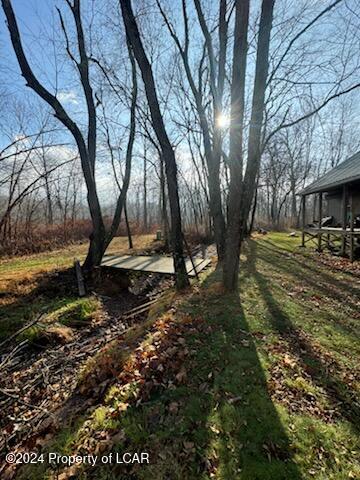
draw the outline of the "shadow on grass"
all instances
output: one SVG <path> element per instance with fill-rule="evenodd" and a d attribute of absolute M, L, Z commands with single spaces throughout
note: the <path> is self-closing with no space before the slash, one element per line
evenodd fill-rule
<path fill-rule="evenodd" d="M 228 295 L 223 298 L 226 307 L 217 312 L 213 312 L 210 321 L 215 323 L 217 340 L 221 345 L 221 355 L 217 357 L 216 362 L 220 370 L 214 382 L 213 391 L 214 398 L 220 399 L 215 417 L 219 419 L 220 438 L 219 447 L 219 478 L 263 479 L 302 478 L 297 466 L 293 461 L 293 451 L 281 420 L 268 392 L 264 371 L 259 358 L 253 338 L 250 334 L 246 315 L 240 303 L 238 295 Z"/>
<path fill-rule="evenodd" d="M 163 337 L 163 346 L 158 346 L 149 368 L 139 368 L 142 379 L 133 385 L 137 397 L 125 399 L 130 404 L 126 410 L 111 416 L 112 429 L 124 432 L 124 440 L 116 445 L 112 451 L 144 451 L 150 453 L 150 466 L 102 465 L 86 471 L 87 478 L 128 479 L 207 479 L 215 474 L 218 479 L 267 480 L 301 480 L 301 474 L 293 459 L 294 453 L 281 420 L 268 392 L 265 375 L 238 295 L 224 295 L 217 282 L 219 273 L 211 274 L 201 288 L 200 292 L 178 308 L 176 315 Z M 123 398 L 115 394 L 111 404 L 106 407 L 105 418 L 109 418 L 110 413 Z"/>
<path fill-rule="evenodd" d="M 304 279 L 309 279 L 309 275 L 315 274 L 317 276 L 323 281 L 343 292 L 344 293 L 337 298 L 344 300 L 344 295 L 348 296 L 349 293 L 355 296 L 360 296 L 360 289 L 351 285 L 350 282 L 344 282 L 324 271 L 324 265 L 321 264 L 317 267 L 313 265 L 314 259 L 309 256 L 305 257 L 301 256 L 301 260 L 299 259 L 299 255 L 293 256 L 288 260 L 290 263 L 297 264 L 302 269 L 310 271 L 308 275 L 303 274 Z M 260 250 L 263 248 L 278 257 L 283 257 L 285 253 L 290 253 L 287 251 L 283 250 L 270 241 L 267 240 L 258 244 Z M 348 271 L 344 271 L 338 268 L 333 268 L 339 273 L 358 277 L 354 272 Z M 298 272 L 299 268 L 294 270 Z"/>
<path fill-rule="evenodd" d="M 258 247 L 256 242 L 250 240 L 249 245 L 250 252 L 246 266 L 248 273 L 253 276 L 257 283 L 270 315 L 269 318 L 272 326 L 283 338 L 287 340 L 288 346 L 292 354 L 298 358 L 307 372 L 311 375 L 313 382 L 322 388 L 327 392 L 329 398 L 344 418 L 358 431 L 360 430 L 360 411 L 355 392 L 352 391 L 343 383 L 338 374 L 342 370 L 333 358 L 329 364 L 321 355 L 319 351 L 313 346 L 303 331 L 294 326 L 289 316 L 280 306 L 274 297 L 269 286 L 269 281 L 256 269 L 257 249 Z"/>
<path fill-rule="evenodd" d="M 293 258 L 282 261 L 283 254 L 277 250 L 268 247 L 263 244 L 257 244 L 257 257 L 279 272 L 284 272 L 314 291 L 314 293 L 322 294 L 331 299 L 335 299 L 356 314 L 358 313 L 359 305 L 356 299 L 360 294 L 360 290 L 347 283 L 339 281 L 335 278 L 310 266 L 305 263 Z M 357 324 L 353 325 L 347 321 L 346 323 L 341 322 L 338 317 L 328 313 L 329 319 L 336 323 L 336 327 L 353 336 L 357 330 Z M 300 269 L 309 269 L 309 273 Z M 349 294 L 353 295 L 354 299 L 349 298 Z"/>
<path fill-rule="evenodd" d="M 62 453 L 74 453 L 74 449 L 88 444 L 88 453 L 94 454 L 97 447 L 108 433 L 110 437 L 120 433 L 122 438 L 112 445 L 111 452 L 150 452 L 150 465 L 101 465 L 85 468 L 80 479 L 137 479 L 176 480 L 207 479 L 214 475 L 221 480 L 300 480 L 302 476 L 294 460 L 295 454 L 280 416 L 269 395 L 265 375 L 247 319 L 238 295 L 224 295 L 219 284 L 219 271 L 208 277 L 197 294 L 177 307 L 174 318 L 161 337 L 155 336 L 155 345 L 150 362 L 139 363 L 135 381 L 123 377 L 128 384 L 126 398 L 117 379 L 130 355 L 137 354 L 141 360 L 145 330 L 132 336 L 126 344 L 117 343 L 107 354 L 95 357 L 85 378 L 90 390 L 106 381 L 106 388 L 113 384 L 113 390 L 104 395 L 104 390 L 97 400 L 99 407 L 92 416 L 79 421 L 87 401 L 86 395 L 75 395 L 68 400 L 63 411 L 64 422 L 73 415 L 69 435 L 61 442 L 53 443 L 53 448 Z M 46 478 L 45 466 L 28 467 L 21 478 L 28 480 Z M 149 322 L 147 332 L 156 335 Z M 100 372 L 107 368 L 105 379 Z"/>

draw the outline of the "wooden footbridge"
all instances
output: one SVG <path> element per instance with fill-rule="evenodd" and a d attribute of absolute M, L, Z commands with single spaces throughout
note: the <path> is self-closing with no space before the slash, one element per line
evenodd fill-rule
<path fill-rule="evenodd" d="M 101 264 L 103 266 L 116 268 L 124 270 L 137 271 L 174 275 L 175 274 L 173 262 L 173 258 L 168 256 L 162 255 L 105 255 Z M 185 261 L 187 272 L 189 276 L 195 276 L 210 264 L 210 259 L 195 257 L 191 260 L 190 258 L 186 258 Z"/>

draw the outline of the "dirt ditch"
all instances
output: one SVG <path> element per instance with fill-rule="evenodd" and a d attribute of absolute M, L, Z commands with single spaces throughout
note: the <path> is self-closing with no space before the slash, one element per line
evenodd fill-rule
<path fill-rule="evenodd" d="M 94 320 L 80 328 L 73 328 L 69 334 L 67 326 L 57 332 L 58 337 L 41 338 L 34 342 L 23 341 L 16 344 L 9 344 L 0 357 L 0 408 L 1 412 L 0 429 L 0 449 L 3 456 L 9 451 L 17 451 L 24 447 L 28 447 L 49 429 L 54 430 L 60 421 L 59 412 L 65 405 L 73 412 L 78 408 L 85 409 L 97 403 L 109 384 L 105 381 L 96 386 L 90 399 L 79 394 L 78 382 L 85 364 L 103 347 L 118 338 L 134 325 L 139 324 L 147 318 L 149 308 L 173 285 L 173 280 L 159 275 L 136 274 L 124 280 L 123 274 L 110 271 L 103 271 L 101 281 L 94 282 L 87 291 L 99 301 L 101 306 L 100 311 Z M 74 280 L 68 271 L 51 273 L 44 278 L 39 289 L 45 295 L 58 295 L 74 289 Z M 0 474 L 6 466 L 0 467 Z M 36 301 L 36 296 L 31 300 Z"/>

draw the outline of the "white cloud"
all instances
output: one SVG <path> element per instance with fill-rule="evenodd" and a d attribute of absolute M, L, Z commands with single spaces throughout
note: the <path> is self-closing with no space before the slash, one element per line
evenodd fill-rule
<path fill-rule="evenodd" d="M 78 153 L 78 150 L 74 147 L 63 145 L 57 145 L 55 146 L 51 146 L 47 148 L 47 156 L 51 158 L 58 159 L 60 162 L 68 160 L 75 157 Z"/>
<path fill-rule="evenodd" d="M 78 103 L 77 96 L 75 92 L 73 91 L 60 91 L 57 95 L 57 99 L 62 102 L 65 103 L 69 103 L 77 105 Z"/>
<path fill-rule="evenodd" d="M 18 135 L 14 135 L 13 140 L 14 142 L 18 142 L 22 140 L 25 140 L 26 139 L 26 135 L 22 134 L 16 134 Z"/>

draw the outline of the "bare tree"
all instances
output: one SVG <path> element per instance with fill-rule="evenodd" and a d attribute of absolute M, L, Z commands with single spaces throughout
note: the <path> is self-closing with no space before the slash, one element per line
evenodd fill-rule
<path fill-rule="evenodd" d="M 182 231 L 180 206 L 178 193 L 177 170 L 175 155 L 166 131 L 160 110 L 152 69 L 144 49 L 132 9 L 130 0 L 120 0 L 120 2 L 126 33 L 141 71 L 152 120 L 152 124 L 162 151 L 163 158 L 165 163 L 171 216 L 171 241 L 173 250 L 174 266 L 176 277 L 176 285 L 180 289 L 189 285 L 183 252 L 183 235 Z"/>
<path fill-rule="evenodd" d="M 80 0 L 67 1 L 75 23 L 76 31 L 77 45 L 79 61 L 71 51 L 64 20 L 59 9 L 61 26 L 65 36 L 67 53 L 76 66 L 80 77 L 82 87 L 86 101 L 88 122 L 87 133 L 85 137 L 76 122 L 71 118 L 57 97 L 48 90 L 38 79 L 31 68 L 24 51 L 14 11 L 10 0 L 2 0 L 2 6 L 7 19 L 11 40 L 22 74 L 30 88 L 36 92 L 55 112 L 55 117 L 67 128 L 74 138 L 78 148 L 83 173 L 87 189 L 87 198 L 93 227 L 93 231 L 90 237 L 90 243 L 88 253 L 83 267 L 90 272 L 94 266 L 100 264 L 106 248 L 116 232 L 120 222 L 122 209 L 125 201 L 128 182 L 124 184 L 116 206 L 115 214 L 110 229 L 106 231 L 98 196 L 95 176 L 97 124 L 95 100 L 90 81 L 89 58 L 87 54 L 80 10 Z"/>
<path fill-rule="evenodd" d="M 229 291 L 236 287 L 238 277 L 241 234 L 241 226 L 240 209 L 243 208 L 242 203 L 244 201 L 243 194 L 243 135 L 245 100 L 245 88 L 246 70 L 248 47 L 249 1 L 245 0 L 236 4 L 233 55 L 233 65 L 231 91 L 231 115 L 230 138 L 230 149 L 229 158 L 230 178 L 228 208 L 228 222 L 226 250 L 223 279 L 224 285 Z"/>
<path fill-rule="evenodd" d="M 240 210 L 229 205 L 229 210 L 231 217 L 229 221 L 239 223 L 228 232 L 225 267 L 224 266 L 223 280 L 225 288 L 230 292 L 237 288 L 238 280 L 240 247 L 254 196 L 261 155 L 262 126 L 265 104 L 265 94 L 269 63 L 270 36 L 273 16 L 274 0 L 263 0 L 259 27 L 257 53 L 253 91 L 252 105 L 247 152 L 247 161 L 245 175 L 239 186 L 239 171 L 232 173 L 238 178 L 233 183 L 236 193 L 231 195 L 231 200 L 235 202 L 236 195 L 240 193 Z M 240 43 L 239 50 L 240 61 L 237 57 L 238 53 L 234 49 L 233 68 L 239 60 L 242 66 L 247 62 L 243 57 L 246 46 L 246 33 L 248 26 L 247 22 L 242 23 L 240 20 L 235 24 L 239 27 L 235 31 L 235 39 L 234 44 Z M 238 74 L 235 68 L 235 79 L 233 76 L 232 93 L 232 104 L 242 104 L 243 89 L 238 88 L 243 86 L 243 80 L 240 73 Z M 247 14 L 241 10 L 244 2 L 237 2 L 236 7 L 236 13 L 242 20 Z M 242 121 L 240 108 L 233 122 Z M 234 143 L 241 153 L 242 147 L 238 137 Z M 239 136 L 239 132 L 235 129 L 230 134 Z"/>
<path fill-rule="evenodd" d="M 210 211 L 214 226 L 214 233 L 219 263 L 224 259 L 225 243 L 225 221 L 223 212 L 220 182 L 220 167 L 222 152 L 222 132 L 217 120 L 223 113 L 223 95 L 224 91 L 228 22 L 226 16 L 227 0 L 220 0 L 219 17 L 219 58 L 216 62 L 212 38 L 199 1 L 195 1 L 195 6 L 198 18 L 205 41 L 205 49 L 209 63 L 210 89 L 212 97 L 214 115 L 211 123 L 208 119 L 206 104 L 203 93 L 203 60 L 200 61 L 197 84 L 195 80 L 196 73 L 191 67 L 189 55 L 190 40 L 189 35 L 189 23 L 186 0 L 182 0 L 182 8 L 184 28 L 184 46 L 180 41 L 179 37 L 158 0 L 157 3 L 168 30 L 178 49 L 181 57 L 188 82 L 194 99 L 200 125 L 202 131 L 204 148 L 208 171 L 209 199 Z"/>

